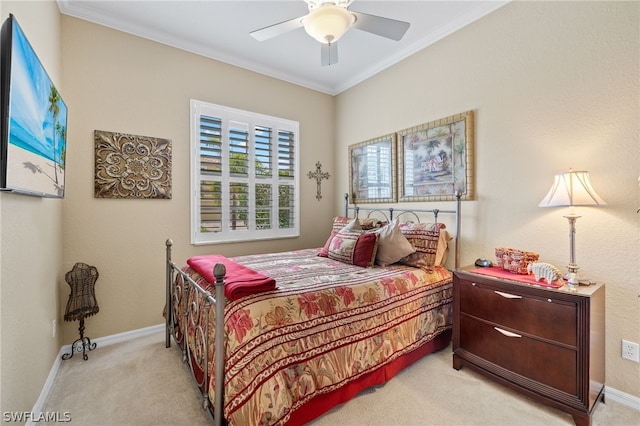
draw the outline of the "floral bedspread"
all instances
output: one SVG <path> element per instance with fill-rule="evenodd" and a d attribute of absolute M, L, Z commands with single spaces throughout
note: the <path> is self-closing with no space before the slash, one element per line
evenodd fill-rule
<path fill-rule="evenodd" d="M 354 381 L 423 345 L 452 327 L 452 280 L 450 271 L 437 267 L 432 272 L 401 265 L 387 267 L 363 268 L 317 256 L 318 248 L 288 252 L 234 257 L 235 261 L 276 279 L 276 290 L 251 295 L 229 303 L 225 306 L 225 417 L 231 425 L 284 424 L 292 414 L 315 396 L 325 394 Z M 213 376 L 214 326 L 209 326 L 209 369 Z M 186 266 L 186 270 L 202 287 L 214 288 Z M 214 401 L 214 376 L 209 380 L 209 398 Z M 212 306 L 210 312 L 213 319 L 215 314 Z M 190 346 L 194 337 L 189 336 Z"/>

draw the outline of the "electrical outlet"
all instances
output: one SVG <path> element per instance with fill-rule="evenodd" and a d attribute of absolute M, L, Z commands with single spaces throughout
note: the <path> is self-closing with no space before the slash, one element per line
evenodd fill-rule
<path fill-rule="evenodd" d="M 636 362 L 640 362 L 640 352 L 638 343 L 630 342 L 631 341 L 622 340 L 622 358 L 630 360 Z"/>
<path fill-rule="evenodd" d="M 54 338 L 56 337 L 57 327 L 57 321 L 54 319 L 52 322 L 52 338 Z"/>

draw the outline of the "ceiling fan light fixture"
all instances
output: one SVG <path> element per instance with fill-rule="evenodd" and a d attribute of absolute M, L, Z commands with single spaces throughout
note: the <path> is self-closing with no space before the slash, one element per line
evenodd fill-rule
<path fill-rule="evenodd" d="M 326 3 L 310 12 L 304 19 L 303 24 L 306 32 L 313 38 L 322 43 L 335 43 L 349 28 L 353 24 L 355 17 L 347 9 L 330 3 Z"/>

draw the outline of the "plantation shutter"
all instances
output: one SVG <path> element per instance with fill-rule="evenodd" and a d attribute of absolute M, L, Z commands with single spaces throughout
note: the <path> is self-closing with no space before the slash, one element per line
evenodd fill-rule
<path fill-rule="evenodd" d="M 221 171 L 223 166 L 222 151 L 222 123 L 220 119 L 202 115 L 200 119 L 199 131 L 200 139 L 200 174 L 202 177 L 200 181 L 200 215 L 201 231 L 206 232 L 219 232 L 222 227 L 222 200 Z"/>
<path fill-rule="evenodd" d="M 192 134 L 198 134 L 198 141 L 193 153 L 192 163 L 198 163 L 197 173 L 191 177 L 196 189 L 192 198 L 192 243 L 238 241 L 297 236 L 299 232 L 297 133 L 298 124 L 294 122 L 192 101 Z"/>
<path fill-rule="evenodd" d="M 295 206 L 294 179 L 296 175 L 295 164 L 295 141 L 293 132 L 283 130 L 278 132 L 278 169 L 279 173 L 278 200 L 278 212 L 279 228 L 291 228 L 295 225 L 294 210 Z"/>
<path fill-rule="evenodd" d="M 272 151 L 272 137 L 273 131 L 270 127 L 257 125 L 254 130 L 254 155 L 255 153 L 254 171 L 256 180 L 255 189 L 255 223 L 257 229 L 272 229 L 273 225 L 273 188 L 272 173 L 273 167 L 272 160 L 273 156 Z"/>

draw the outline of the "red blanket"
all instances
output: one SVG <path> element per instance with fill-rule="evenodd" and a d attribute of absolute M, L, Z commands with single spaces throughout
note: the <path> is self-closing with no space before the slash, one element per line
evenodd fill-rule
<path fill-rule="evenodd" d="M 224 264 L 226 268 L 226 273 L 224 279 L 225 283 L 224 288 L 226 297 L 230 299 L 235 300 L 246 295 L 276 289 L 276 283 L 274 279 L 264 275 L 252 269 L 237 263 L 221 255 L 204 255 L 192 257 L 187 260 L 188 265 L 196 271 L 210 283 L 215 285 L 215 279 L 213 271 L 215 264 L 220 263 Z"/>

